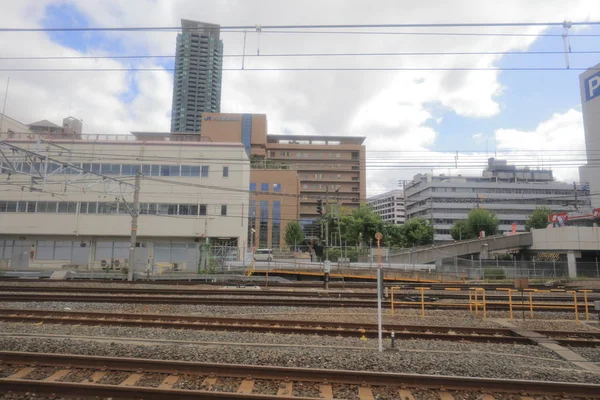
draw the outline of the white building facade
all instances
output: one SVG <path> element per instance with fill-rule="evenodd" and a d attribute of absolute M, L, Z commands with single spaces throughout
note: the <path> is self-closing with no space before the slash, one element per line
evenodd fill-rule
<path fill-rule="evenodd" d="M 551 170 L 542 170 L 518 169 L 501 161 L 490 159 L 487 168 L 481 176 L 454 176 L 423 174 L 418 174 L 405 188 L 407 219 L 420 217 L 430 220 L 434 227 L 434 241 L 452 241 L 450 230 L 457 221 L 466 219 L 470 211 L 475 208 L 483 208 L 492 211 L 500 220 L 499 233 L 511 232 L 514 223 L 518 232 L 525 232 L 525 222 L 530 214 L 539 206 L 546 206 L 556 213 L 590 209 L 590 192 L 586 185 L 555 182 Z"/>
<path fill-rule="evenodd" d="M 194 272 L 207 266 L 207 260 L 203 260 L 202 246 L 221 246 L 228 249 L 227 258 L 240 258 L 247 234 L 248 189 L 250 168 L 248 157 L 242 144 L 230 143 L 189 142 L 169 141 L 168 136 L 160 140 L 138 140 L 132 135 L 86 135 L 80 140 L 47 140 L 39 145 L 37 140 L 4 135 L 7 144 L 48 157 L 53 161 L 46 163 L 45 159 L 35 159 L 29 166 L 18 162 L 17 156 L 8 154 L 15 162 L 11 165 L 0 155 L 0 244 L 0 267 L 16 269 L 36 268 L 51 269 L 71 268 L 82 270 L 106 269 L 106 265 L 122 265 L 128 261 L 133 203 L 133 185 L 137 171 L 141 173 L 139 214 L 137 236 L 135 271 L 155 270 L 159 264 L 174 264 L 181 270 Z M 47 181 L 43 182 L 30 176 L 35 168 L 46 169 Z M 86 175 L 81 170 L 94 173 Z"/>
<path fill-rule="evenodd" d="M 589 183 L 590 191 L 595 194 L 600 192 L 600 167 L 597 159 L 600 155 L 600 63 L 580 75 L 580 88 L 585 137 L 587 165 L 580 167 L 580 181 Z M 595 208 L 600 208 L 600 196 L 592 196 L 592 206 Z"/>
<path fill-rule="evenodd" d="M 367 198 L 367 204 L 376 214 L 380 215 L 384 223 L 395 224 L 404 224 L 405 220 L 405 216 L 404 193 L 400 188 Z"/>

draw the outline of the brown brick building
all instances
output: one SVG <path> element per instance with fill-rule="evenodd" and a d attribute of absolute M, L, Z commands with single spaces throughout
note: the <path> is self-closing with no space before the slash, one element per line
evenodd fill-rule
<path fill-rule="evenodd" d="M 287 222 L 291 220 L 299 220 L 304 227 L 307 238 L 315 238 L 316 232 L 310 228 L 319 216 L 317 212 L 317 201 L 321 198 L 324 202 L 339 203 L 345 209 L 354 209 L 366 200 L 366 182 L 364 137 L 345 136 L 297 135 L 284 135 L 268 134 L 266 115 L 260 114 L 239 114 L 203 113 L 201 135 L 204 139 L 216 142 L 242 142 L 251 156 L 250 190 L 257 193 L 251 196 L 250 227 L 254 224 L 255 233 L 254 242 L 255 247 L 277 247 L 284 245 L 283 236 Z M 253 216 L 253 207 L 257 208 Z"/>

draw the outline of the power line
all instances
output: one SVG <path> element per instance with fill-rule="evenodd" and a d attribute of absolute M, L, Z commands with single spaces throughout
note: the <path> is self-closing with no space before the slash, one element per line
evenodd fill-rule
<path fill-rule="evenodd" d="M 582 67 L 478 67 L 349 67 L 345 68 L 341 67 L 315 67 L 311 68 L 293 67 L 289 68 L 275 67 L 268 68 L 222 68 L 222 71 L 265 72 L 289 71 L 294 72 L 308 72 L 312 71 L 323 72 L 345 72 L 368 71 L 390 72 L 399 71 L 427 72 L 428 71 L 504 71 L 525 72 L 530 71 L 534 72 L 545 71 L 577 71 L 600 70 L 600 67 L 596 68 Z M 150 68 L 1 68 L 0 72 L 175 72 L 176 68 L 159 68 L 154 67 Z M 208 71 L 208 69 L 198 69 L 189 67 L 187 71 Z"/>
<path fill-rule="evenodd" d="M 565 51 L 482 51 L 480 52 L 390 52 L 368 53 L 261 53 L 260 55 L 252 54 L 226 54 L 222 56 L 225 58 L 265 58 L 272 57 L 276 58 L 295 57 L 368 57 L 391 56 L 445 56 L 468 55 L 564 55 Z M 63 60 L 86 59 L 139 59 L 166 58 L 171 59 L 176 58 L 176 55 L 102 55 L 100 56 L 40 56 L 32 57 L 24 56 L 0 57 L 0 60 Z M 600 54 L 599 50 L 582 50 L 580 51 L 570 51 L 569 54 Z M 184 58 L 195 59 L 200 57 L 189 56 Z"/>
<path fill-rule="evenodd" d="M 489 32 L 416 32 L 414 31 L 410 32 L 402 31 L 404 32 L 392 31 L 394 32 L 385 31 L 381 32 L 377 31 L 282 31 L 269 30 L 260 33 L 263 34 L 324 34 L 333 35 L 337 34 L 342 35 L 386 35 L 429 36 L 483 36 L 506 37 L 562 37 L 562 34 L 528 33 L 511 33 Z M 578 37 L 598 37 L 600 34 L 588 34 L 582 33 L 580 34 L 569 34 L 569 38 Z M 244 32 L 242 31 L 227 31 L 224 33 L 237 32 Z"/>
<path fill-rule="evenodd" d="M 319 24 L 297 25 L 261 25 L 261 31 L 270 30 L 309 29 L 378 29 L 401 28 L 447 28 L 466 27 L 470 28 L 479 27 L 563 27 L 567 23 L 571 26 L 581 26 L 600 25 L 600 21 L 572 21 L 554 22 L 550 21 L 548 22 L 498 22 L 476 23 L 413 23 L 391 24 Z M 164 31 L 188 31 L 203 30 L 205 27 L 155 26 L 147 26 L 145 27 L 68 27 L 43 28 L 0 28 L 0 32 L 59 32 L 57 31 L 70 32 L 79 31 L 88 32 L 107 31 L 112 32 L 116 31 L 125 32 L 155 31 L 159 32 Z M 256 30 L 257 25 L 233 25 L 231 26 L 223 25 L 218 27 L 219 31 L 238 30 Z"/>

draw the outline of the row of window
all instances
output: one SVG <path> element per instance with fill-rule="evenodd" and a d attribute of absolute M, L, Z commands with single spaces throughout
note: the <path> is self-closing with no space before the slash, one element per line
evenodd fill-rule
<path fill-rule="evenodd" d="M 88 263 L 90 248 L 86 242 L 74 241 L 61 241 L 45 240 L 35 242 L 35 247 L 34 260 L 56 260 L 69 261 L 73 263 Z M 153 245 L 154 250 L 153 254 L 155 262 L 188 262 L 197 260 L 197 244 L 169 242 L 158 242 Z M 94 261 L 121 259 L 127 259 L 129 255 L 130 242 L 97 241 L 96 246 Z M 10 259 L 15 255 L 23 251 L 23 245 L 12 240 L 0 240 L 0 259 Z M 141 246 L 146 247 L 145 241 Z M 193 250 L 190 255 L 190 250 Z"/>
<path fill-rule="evenodd" d="M 263 192 L 267 192 L 271 191 L 271 187 L 269 183 L 261 183 L 260 187 L 260 191 Z M 281 184 L 279 183 L 273 183 L 272 186 L 272 191 L 275 192 L 281 192 Z M 257 183 L 250 183 L 249 188 L 250 192 L 256 192 L 257 190 Z"/>
<path fill-rule="evenodd" d="M 73 164 L 90 172 L 104 175 L 127 176 L 133 176 L 139 171 L 146 176 L 194 176 L 209 177 L 209 166 L 205 165 L 201 166 L 197 165 L 158 165 L 120 164 L 79 163 L 78 163 Z M 47 165 L 48 173 L 53 173 L 58 171 L 62 174 L 80 174 L 79 169 L 67 168 L 63 168 L 62 164 L 52 162 Z M 44 167 L 44 163 L 33 163 L 33 171 L 29 164 L 20 164 L 16 163 L 15 168 L 19 171 L 25 173 L 35 173 L 38 171 L 42 171 Z M 229 166 L 222 166 L 222 177 L 229 177 Z M 5 170 L 0 167 L 0 174 Z"/>
<path fill-rule="evenodd" d="M 431 192 L 439 192 L 443 193 L 447 192 L 466 193 L 482 193 L 513 194 L 532 194 L 573 195 L 575 191 L 568 189 L 563 190 L 546 188 L 544 189 L 532 189 L 510 188 L 471 188 L 441 187 L 432 187 Z M 578 190 L 579 195 L 584 195 L 588 192 L 583 190 Z"/>
<path fill-rule="evenodd" d="M 61 213 L 74 214 L 78 212 L 78 205 L 80 214 L 129 214 L 129 207 L 125 203 L 107 202 L 66 202 L 44 201 L 0 201 L 0 213 Z M 140 203 L 140 214 L 145 215 L 171 215 L 204 216 L 208 215 L 208 204 L 173 204 L 151 203 Z M 220 205 L 220 216 L 227 216 L 227 205 Z"/>

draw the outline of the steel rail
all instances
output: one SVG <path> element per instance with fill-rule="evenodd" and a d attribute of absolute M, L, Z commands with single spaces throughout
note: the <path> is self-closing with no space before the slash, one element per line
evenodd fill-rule
<path fill-rule="evenodd" d="M 373 308 L 377 307 L 377 302 L 373 300 L 356 299 L 338 299 L 330 298 L 320 299 L 302 298 L 298 299 L 280 298 L 214 298 L 186 296 L 168 296 L 164 295 L 150 296 L 139 296 L 113 295 L 115 296 L 60 294 L 21 294 L 5 293 L 0 295 L 0 301 L 13 302 L 66 302 L 121 303 L 160 304 L 200 304 L 234 306 L 275 306 L 308 307 Z M 464 309 L 469 307 L 467 303 L 425 302 L 426 309 Z M 565 311 L 566 304 L 550 303 L 541 307 L 536 304 L 536 311 Z M 486 309 L 491 310 L 508 310 L 508 303 L 486 302 Z M 528 302 L 521 303 L 517 298 L 513 297 L 513 310 L 529 309 Z M 402 304 L 401 308 L 420 308 L 422 304 L 418 301 L 408 304 Z M 391 308 L 390 300 L 385 300 L 381 303 L 384 308 Z M 578 303 L 578 310 L 585 310 L 585 304 Z"/>
<path fill-rule="evenodd" d="M 113 294 L 124 294 L 163 295 L 216 296 L 234 295 L 263 297 L 278 296 L 306 297 L 311 298 L 341 298 L 376 299 L 376 292 L 345 292 L 333 291 L 329 292 L 323 291 L 315 292 L 280 290 L 206 289 L 156 289 L 134 288 L 105 288 L 99 287 L 93 288 L 83 287 L 14 286 L 0 286 L 0 292 L 54 293 L 67 293 L 88 294 L 92 293 Z M 548 302 L 573 301 L 573 296 L 567 292 L 562 296 L 534 293 L 534 300 Z M 449 293 L 428 293 L 428 296 L 440 299 L 469 299 L 468 293 Z M 508 294 L 486 294 L 486 300 L 508 300 Z M 398 293 L 398 297 L 416 296 L 416 294 L 405 293 Z M 591 294 L 587 297 L 590 302 L 600 297 Z M 578 301 L 585 301 L 582 293 L 578 297 Z M 431 288 L 431 291 L 444 290 Z"/>
<path fill-rule="evenodd" d="M 600 398 L 600 385 L 590 384 L 481 378 L 393 373 L 349 370 L 332 370 L 270 366 L 201 363 L 195 362 L 158 360 L 40 353 L 12 352 L 0 352 L 0 361 L 10 364 L 111 370 L 145 373 L 194 374 L 221 377 L 228 377 L 293 381 L 305 381 L 350 384 L 363 383 L 367 385 L 379 385 L 399 387 L 409 387 L 452 390 L 485 390 L 504 393 L 557 394 L 590 398 Z M 0 378 L 0 388 L 5 389 L 16 383 L 14 379 Z M 42 387 L 49 382 L 27 380 L 29 391 L 38 389 L 36 384 L 43 382 Z M 269 399 L 282 398 L 277 396 L 257 397 L 262 395 L 245 395 L 253 397 L 232 397 L 229 392 L 230 398 L 262 398 Z M 84 389 L 82 384 L 74 384 L 79 389 Z M 148 393 L 160 393 L 148 388 Z M 88 386 L 91 391 L 95 388 L 96 384 Z M 61 386 L 75 386 L 72 384 L 62 384 Z M 122 387 L 111 387 L 116 390 Z"/>
<path fill-rule="evenodd" d="M 378 336 L 377 324 L 321 322 L 308 321 L 220 318 L 213 318 L 182 316 L 165 316 L 153 314 L 130 314 L 46 311 L 34 310 L 0 310 L 0 321 L 11 322 L 38 322 L 62 324 L 120 326 L 219 331 L 242 331 L 295 334 L 374 338 Z M 509 329 L 413 326 L 386 324 L 384 328 L 384 334 L 387 339 L 393 331 L 397 339 L 414 339 L 503 343 L 530 345 L 536 344 L 532 340 L 517 335 Z"/>

